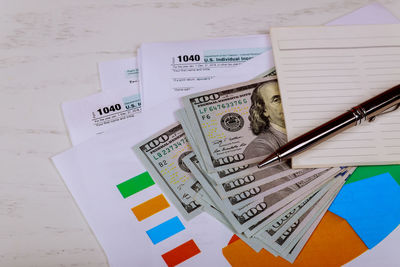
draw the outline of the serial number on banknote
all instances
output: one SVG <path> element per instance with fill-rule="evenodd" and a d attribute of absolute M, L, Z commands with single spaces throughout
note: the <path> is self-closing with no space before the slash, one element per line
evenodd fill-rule
<path fill-rule="evenodd" d="M 204 109 L 199 109 L 199 113 L 202 114 L 206 114 L 206 113 L 229 108 L 245 104 L 247 104 L 247 99 L 243 99 L 239 100 L 226 103 L 220 104 L 215 105 L 203 108 Z M 207 117 L 202 117 L 204 121 L 204 119 Z"/>
<path fill-rule="evenodd" d="M 185 144 L 189 142 L 188 141 L 186 137 L 184 137 L 172 144 L 158 152 L 159 151 L 154 151 L 150 152 L 155 160 L 158 160 L 164 156 L 166 156 L 174 150 L 179 148 Z M 149 144 L 148 142 L 145 146 L 146 152 L 147 152 L 154 148 L 156 146 L 151 147 L 150 142 Z M 154 144 L 155 143 L 151 143 L 153 146 Z M 152 142 L 155 141 L 154 139 Z"/>

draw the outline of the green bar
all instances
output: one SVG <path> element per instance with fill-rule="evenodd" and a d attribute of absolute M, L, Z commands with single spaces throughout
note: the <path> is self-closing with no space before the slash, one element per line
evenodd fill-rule
<path fill-rule="evenodd" d="M 371 177 L 379 175 L 385 173 L 390 173 L 390 174 L 396 181 L 396 182 L 400 184 L 400 165 L 382 165 L 380 166 L 366 166 L 358 167 L 355 171 L 349 178 L 346 183 L 350 183 L 362 180 Z"/>
<path fill-rule="evenodd" d="M 153 179 L 151 177 L 148 172 L 145 172 L 128 180 L 117 185 L 117 187 L 124 198 L 126 198 L 153 185 L 154 183 Z"/>

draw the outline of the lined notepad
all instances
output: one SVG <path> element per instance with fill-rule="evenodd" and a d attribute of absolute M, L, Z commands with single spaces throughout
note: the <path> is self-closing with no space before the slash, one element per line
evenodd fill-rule
<path fill-rule="evenodd" d="M 366 100 L 400 83 L 400 25 L 370 25 L 366 26 L 336 26 L 314 27 L 271 28 L 271 34 L 274 56 L 280 88 L 288 136 L 289 141 L 306 132 L 335 117 Z M 293 168 L 339 166 L 379 165 L 386 164 L 400 164 L 400 109 L 393 112 L 380 116 L 372 123 L 364 122 L 360 125 L 352 128 L 293 158 L 292 162 Z"/>

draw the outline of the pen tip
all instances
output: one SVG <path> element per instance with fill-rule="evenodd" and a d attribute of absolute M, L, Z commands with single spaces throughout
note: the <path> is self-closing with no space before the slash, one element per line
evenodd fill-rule
<path fill-rule="evenodd" d="M 276 162 L 279 161 L 280 161 L 280 156 L 279 158 L 278 154 L 274 153 L 270 155 L 262 161 L 257 165 L 259 167 L 257 168 L 261 168 Z"/>

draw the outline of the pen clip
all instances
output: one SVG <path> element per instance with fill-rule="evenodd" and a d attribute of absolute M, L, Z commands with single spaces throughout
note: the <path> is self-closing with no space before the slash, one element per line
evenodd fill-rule
<path fill-rule="evenodd" d="M 395 105 L 389 108 L 381 113 L 370 118 L 369 119 L 368 121 L 371 122 L 375 120 L 376 118 L 377 117 L 381 115 L 382 115 L 392 112 L 396 110 L 400 107 L 400 104 L 396 104 L 398 105 Z"/>

